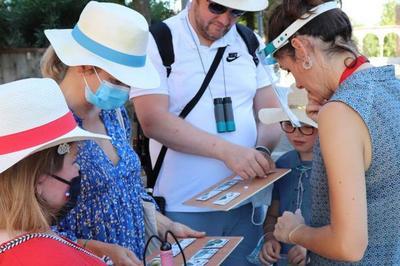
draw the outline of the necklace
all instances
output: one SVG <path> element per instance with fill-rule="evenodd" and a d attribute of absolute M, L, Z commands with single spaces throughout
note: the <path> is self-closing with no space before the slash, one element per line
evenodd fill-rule
<path fill-rule="evenodd" d="M 231 97 L 227 97 L 226 81 L 225 76 L 224 60 L 222 60 L 223 83 L 224 87 L 224 98 L 219 97 L 214 99 L 211 88 L 209 83 L 207 87 L 214 105 L 214 115 L 216 123 L 216 128 L 218 133 L 231 132 L 235 131 L 236 129 L 234 118 L 234 114 L 232 105 L 232 101 Z M 188 29 L 193 42 L 194 43 L 200 60 L 204 75 L 207 76 L 206 70 L 204 64 L 200 51 L 199 47 L 197 44 L 190 26 L 189 13 L 185 20 Z"/>
<path fill-rule="evenodd" d="M 204 61 L 203 61 L 199 47 L 194 37 L 193 33 L 191 29 L 189 18 L 189 14 L 188 14 L 185 20 L 186 24 L 192 40 L 195 45 L 197 53 L 199 57 L 203 71 L 203 72 L 206 76 L 207 73 L 205 68 Z M 227 96 L 226 81 L 225 77 L 224 60 L 222 60 L 222 65 L 224 88 L 224 93 L 225 97 Z M 208 90 L 212 99 L 214 99 L 210 85 L 208 85 Z"/>

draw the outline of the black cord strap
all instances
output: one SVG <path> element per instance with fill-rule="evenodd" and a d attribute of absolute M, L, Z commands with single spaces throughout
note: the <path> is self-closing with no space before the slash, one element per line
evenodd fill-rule
<path fill-rule="evenodd" d="M 218 49 L 217 53 L 203 82 L 199 90 L 196 94 L 183 109 L 179 115 L 183 119 L 191 112 L 202 96 L 206 90 L 219 64 L 226 49 L 226 46 Z M 157 158 L 156 163 L 152 172 L 151 177 L 147 179 L 147 185 L 152 188 L 154 187 L 158 176 L 168 148 L 164 145 L 163 145 Z"/>

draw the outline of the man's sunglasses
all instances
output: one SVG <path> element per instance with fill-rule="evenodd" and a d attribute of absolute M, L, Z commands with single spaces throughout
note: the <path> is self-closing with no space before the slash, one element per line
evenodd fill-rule
<path fill-rule="evenodd" d="M 229 12 L 232 17 L 237 18 L 241 16 L 245 13 L 245 11 L 234 9 L 229 8 L 214 2 L 208 0 L 209 3 L 208 8 L 209 11 L 214 14 L 219 15 L 223 14 L 229 10 Z"/>

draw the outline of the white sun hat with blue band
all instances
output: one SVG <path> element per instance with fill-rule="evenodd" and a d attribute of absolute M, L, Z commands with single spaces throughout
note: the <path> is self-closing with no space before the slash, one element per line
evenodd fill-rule
<path fill-rule="evenodd" d="M 330 1 L 319 5 L 315 7 L 310 10 L 300 18 L 295 21 L 278 36 L 272 41 L 266 45 L 264 49 L 259 52 L 260 57 L 265 64 L 272 64 L 276 63 L 272 56 L 277 50 L 281 48 L 289 42 L 289 38 L 291 37 L 300 29 L 310 21 L 319 15 L 328 11 L 332 9 L 338 8 L 338 3 L 335 1 Z"/>
<path fill-rule="evenodd" d="M 91 65 L 101 68 L 125 84 L 136 87 L 147 88 L 153 88 L 158 87 L 160 82 L 158 73 L 146 55 L 149 33 L 148 23 L 142 15 L 134 10 L 118 4 L 92 1 L 86 5 L 81 14 L 78 22 L 73 29 L 57 29 L 45 30 L 45 34 L 53 47 L 57 55 L 63 63 L 69 66 Z"/>

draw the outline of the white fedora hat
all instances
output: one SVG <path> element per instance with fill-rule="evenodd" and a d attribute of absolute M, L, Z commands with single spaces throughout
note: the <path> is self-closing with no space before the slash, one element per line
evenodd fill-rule
<path fill-rule="evenodd" d="M 142 15 L 130 8 L 117 4 L 92 1 L 86 5 L 81 14 L 78 22 L 73 29 L 53 29 L 44 31 L 46 36 L 49 40 L 57 55 L 63 63 L 69 66 L 90 65 L 98 67 L 104 70 L 125 84 L 136 87 L 145 88 L 154 88 L 159 86 L 160 82 L 158 73 L 146 55 L 149 33 L 148 23 Z"/>
<path fill-rule="evenodd" d="M 317 123 L 308 117 L 306 113 L 306 106 L 308 102 L 307 92 L 303 89 L 301 90 L 296 88 L 294 89 L 290 89 L 291 93 L 288 94 L 288 105 L 293 114 L 297 117 L 299 121 L 305 124 L 318 128 Z M 281 108 L 265 108 L 260 110 L 258 114 L 260 121 L 266 124 L 270 124 L 279 122 L 284 121 L 290 121 L 288 114 Z"/>
<path fill-rule="evenodd" d="M 256 11 L 260 11 L 266 9 L 268 5 L 268 0 L 213 0 L 213 2 L 217 3 L 230 8 L 245 11 L 251 11 L 249 12 Z"/>
<path fill-rule="evenodd" d="M 64 97 L 60 89 L 55 81 L 51 79 L 26 79 L 0 85 L 0 174 L 4 171 L 21 160 L 34 153 L 41 150 L 64 143 L 94 138 L 110 139 L 107 136 L 88 132 L 78 127 L 73 116 L 68 107 Z"/>

